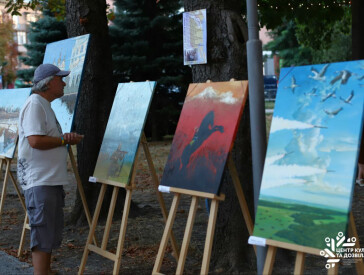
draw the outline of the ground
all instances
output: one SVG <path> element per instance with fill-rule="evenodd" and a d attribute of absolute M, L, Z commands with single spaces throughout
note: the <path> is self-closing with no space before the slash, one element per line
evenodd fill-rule
<path fill-rule="evenodd" d="M 123 274 L 151 274 L 162 235 L 164 224 L 159 206 L 144 154 L 141 153 L 139 163 L 137 167 L 136 184 L 138 188 L 132 193 L 132 199 L 142 210 L 140 215 L 136 217 L 130 216 L 128 220 L 127 230 L 120 271 Z M 66 225 L 62 247 L 54 252 L 52 268 L 59 271 L 59 274 L 77 274 L 89 229 L 87 225 L 82 226 Z M 24 212 L 15 193 L 13 186 L 9 183 L 0 225 L 0 249 L 12 255 L 16 256 L 18 250 L 24 217 Z M 204 200 L 200 200 L 185 266 L 185 274 L 199 274 L 204 246 L 208 216 Z M 364 231 L 359 229 L 364 228 L 364 217 L 361 210 L 364 206 L 364 188 L 356 185 L 354 190 L 353 211 L 360 240 L 364 243 Z M 112 274 L 113 262 L 100 256 L 90 253 L 86 266 L 85 274 Z M 160 178 L 170 149 L 171 141 L 149 143 L 152 156 Z M 183 195 L 173 229 L 179 244 L 181 244 L 190 203 L 190 197 Z M 293 274 L 294 260 L 294 253 L 286 253 L 282 250 L 278 250 L 278 259 L 274 267 L 274 274 Z M 325 267 L 325 258 L 318 256 L 307 256 L 305 264 L 305 274 L 327 274 Z M 75 196 L 76 186 L 71 171 L 69 175 L 71 183 L 65 189 L 67 194 L 65 212 L 66 216 L 71 211 Z M 169 246 L 160 272 L 167 274 L 174 274 L 176 269 L 176 262 L 171 254 L 171 250 Z M 114 253 L 115 250 L 121 219 L 113 221 L 108 248 Z M 347 261 L 341 261 L 340 274 L 355 274 L 355 265 Z M 26 249 L 20 261 L 31 262 L 28 233 L 25 245 Z M 173 196 L 169 194 L 163 194 L 168 210 Z M 98 240 L 102 240 L 103 224 L 97 228 Z M 254 274 L 254 271 L 248 270 L 242 274 Z M 226 274 L 222 269 L 219 273 Z"/>

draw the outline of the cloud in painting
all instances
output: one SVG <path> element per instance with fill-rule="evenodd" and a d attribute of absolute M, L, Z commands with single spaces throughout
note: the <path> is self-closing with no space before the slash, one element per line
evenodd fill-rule
<path fill-rule="evenodd" d="M 212 87 L 208 87 L 200 93 L 193 97 L 194 98 L 200 98 L 217 100 L 223 103 L 228 104 L 235 104 L 238 100 L 238 99 L 233 97 L 233 93 L 229 91 L 224 93 L 219 93 L 215 91 Z"/>
<path fill-rule="evenodd" d="M 289 120 L 284 118 L 278 117 L 274 117 L 274 118 L 273 122 L 271 126 L 270 133 L 273 133 L 277 131 L 284 130 L 302 129 L 321 128 L 326 128 L 307 123 L 295 120 Z"/>

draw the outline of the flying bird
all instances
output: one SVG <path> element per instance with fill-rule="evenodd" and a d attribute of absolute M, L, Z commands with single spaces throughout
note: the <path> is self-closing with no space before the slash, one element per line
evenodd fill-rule
<path fill-rule="evenodd" d="M 341 70 L 343 71 L 339 71 L 339 73 L 336 77 L 331 80 L 330 84 L 332 85 L 336 83 L 337 81 L 341 81 L 341 84 L 346 84 L 351 76 L 353 74 L 350 71 L 346 70 Z"/>
<path fill-rule="evenodd" d="M 347 96 L 349 97 L 345 99 L 340 96 L 340 101 L 341 99 L 344 103 L 351 104 L 351 101 L 354 95 L 354 91 L 352 90 L 349 96 Z"/>
<path fill-rule="evenodd" d="M 311 67 L 311 71 L 313 74 L 314 75 L 310 75 L 307 77 L 314 79 L 314 80 L 323 81 L 326 79 L 325 74 L 327 69 L 329 65 L 330 64 L 326 64 L 320 71 L 319 73 L 315 68 Z"/>
<path fill-rule="evenodd" d="M 335 89 L 333 92 L 329 93 L 323 98 L 322 97 L 321 102 L 323 102 L 330 98 L 331 97 L 337 98 L 336 97 L 335 91 L 336 93 Z"/>
<path fill-rule="evenodd" d="M 342 108 L 344 107 L 341 107 L 335 110 L 331 111 L 329 111 L 324 109 L 324 111 L 327 115 L 331 116 L 335 116 L 344 109 Z"/>
<path fill-rule="evenodd" d="M 284 88 L 287 89 L 287 88 L 291 89 L 293 94 L 294 94 L 295 88 L 300 86 L 296 84 L 296 81 L 294 76 L 292 76 L 291 79 L 291 85 L 287 87 Z"/>
<path fill-rule="evenodd" d="M 317 90 L 317 88 L 313 88 L 309 93 L 304 93 L 304 95 L 309 96 L 317 96 L 317 92 L 316 94 Z"/>

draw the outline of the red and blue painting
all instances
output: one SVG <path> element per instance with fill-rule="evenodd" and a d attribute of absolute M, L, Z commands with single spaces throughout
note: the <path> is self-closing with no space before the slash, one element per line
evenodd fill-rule
<path fill-rule="evenodd" d="M 190 84 L 171 147 L 168 159 L 161 182 L 161 186 L 172 187 L 215 194 L 219 193 L 220 184 L 228 155 L 233 145 L 239 122 L 247 96 L 248 85 L 247 81 L 229 81 L 231 82 L 197 83 Z"/>

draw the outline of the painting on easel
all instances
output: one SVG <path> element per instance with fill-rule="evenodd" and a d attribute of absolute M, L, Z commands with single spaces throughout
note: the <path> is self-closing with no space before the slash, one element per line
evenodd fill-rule
<path fill-rule="evenodd" d="M 119 83 L 105 132 L 102 144 L 93 176 L 98 179 L 103 179 L 128 184 L 138 148 L 140 138 L 142 133 L 156 83 L 157 82 L 141 82 Z"/>
<path fill-rule="evenodd" d="M 335 237 L 340 232 L 346 232 L 350 210 L 362 129 L 364 94 L 364 61 L 347 62 L 286 68 L 282 69 L 270 133 L 253 236 L 314 248 L 322 249 L 326 248 L 325 237 Z"/>
<path fill-rule="evenodd" d="M 226 161 L 236 135 L 238 123 L 247 97 L 247 82 L 238 81 L 190 84 L 182 111 L 174 137 L 171 149 L 160 186 L 166 186 L 198 191 L 215 194 L 219 193 L 220 184 Z"/>
<path fill-rule="evenodd" d="M 52 107 L 61 126 L 63 132 L 70 132 L 72 128 L 73 119 L 79 91 L 81 86 L 82 75 L 88 46 L 89 34 L 80 36 L 67 39 L 48 44 L 47 45 L 44 57 L 43 64 L 48 63 L 56 65 L 62 70 L 71 71 L 70 75 L 62 79 L 67 83 L 64 90 L 64 96 L 52 102 Z"/>
<path fill-rule="evenodd" d="M 18 126 L 19 112 L 26 100 L 30 94 L 30 88 L 24 88 L 22 89 L 8 89 L 0 90 L 0 155 L 9 158 L 13 158 L 15 152 L 18 134 Z"/>

